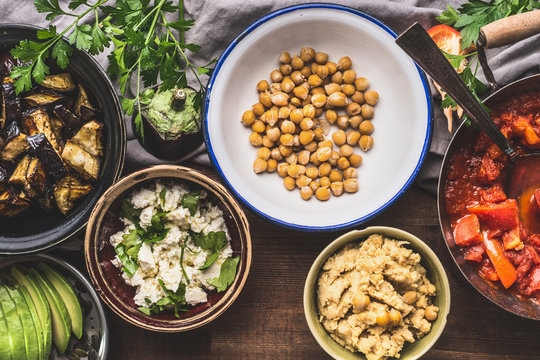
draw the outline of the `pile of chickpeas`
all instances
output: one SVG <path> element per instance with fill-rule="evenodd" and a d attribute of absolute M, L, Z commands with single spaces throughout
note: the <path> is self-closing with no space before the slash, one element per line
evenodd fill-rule
<path fill-rule="evenodd" d="M 276 172 L 282 177 L 285 188 L 291 191 L 298 187 L 302 199 L 308 200 L 314 195 L 318 200 L 327 201 L 332 195 L 341 196 L 344 192 L 353 193 L 359 190 L 357 169 L 362 163 L 362 156 L 354 152 L 356 146 L 366 153 L 373 147 L 374 141 L 372 135 L 374 128 L 371 120 L 374 116 L 374 107 L 378 101 L 378 93 L 372 90 L 367 90 L 369 83 L 365 77 L 358 77 L 348 56 L 343 57 L 336 63 L 328 61 L 328 53 L 316 52 L 313 48 L 303 47 L 299 55 L 292 56 L 286 51 L 279 56 L 279 68 L 270 73 L 271 84 L 266 80 L 259 81 L 256 87 L 259 95 L 259 101 L 242 114 L 242 123 L 253 130 L 248 139 L 252 145 L 258 148 L 253 167 L 255 174 Z M 331 140 L 327 138 L 334 124 L 339 129 L 331 134 Z"/>

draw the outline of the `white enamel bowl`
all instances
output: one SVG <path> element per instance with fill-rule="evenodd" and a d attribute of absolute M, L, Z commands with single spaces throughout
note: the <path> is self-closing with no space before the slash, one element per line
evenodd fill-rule
<path fill-rule="evenodd" d="M 212 161 L 222 179 L 235 195 L 251 210 L 269 220 L 286 227 L 304 230 L 333 230 L 355 226 L 375 216 L 399 197 L 413 181 L 423 161 L 428 148 L 431 132 L 431 104 L 428 85 L 423 74 L 410 59 L 394 42 L 396 34 L 381 22 L 357 10 L 330 4 L 305 4 L 282 9 L 269 14 L 253 23 L 232 42 L 222 55 L 208 84 L 208 91 L 205 101 L 205 140 Z M 283 187 L 282 178 L 275 173 L 258 175 L 253 172 L 253 162 L 256 157 L 256 149 L 251 146 L 248 140 L 251 130 L 242 126 L 241 115 L 259 100 L 254 86 L 262 79 L 269 79 L 270 72 L 278 67 L 278 56 L 282 52 L 298 53 L 303 45 L 330 54 L 330 60 L 336 62 L 341 56 L 351 56 L 354 71 L 370 80 L 370 88 L 380 93 L 380 99 L 375 108 L 374 127 L 374 148 L 365 154 L 357 146 L 354 150 L 365 158 L 359 170 L 359 191 L 321 202 L 313 198 L 307 202 L 301 199 L 298 191 L 289 192 Z"/>

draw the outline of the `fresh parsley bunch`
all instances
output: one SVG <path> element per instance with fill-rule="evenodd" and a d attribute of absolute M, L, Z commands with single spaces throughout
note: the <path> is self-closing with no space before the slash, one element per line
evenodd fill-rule
<path fill-rule="evenodd" d="M 184 33 L 194 25 L 194 20 L 185 20 L 183 0 L 179 0 L 177 4 L 170 0 L 116 0 L 114 6 L 107 4 L 113 0 L 71 0 L 67 6 L 70 11 L 63 10 L 57 0 L 34 0 L 35 8 L 42 13 L 46 13 L 46 20 L 52 20 L 60 16 L 73 17 L 72 23 L 59 33 L 54 25 L 45 30 L 38 31 L 37 36 L 42 42 L 25 40 L 11 50 L 11 54 L 26 64 L 14 68 L 10 76 L 15 80 L 16 93 L 20 93 L 31 88 L 33 80 L 40 84 L 51 71 L 45 60 L 53 58 L 61 69 L 66 69 L 73 51 L 71 45 L 95 55 L 101 53 L 112 44 L 114 48 L 108 57 L 110 62 L 107 72 L 113 80 L 118 80 L 120 86 L 122 107 L 126 114 L 131 115 L 137 110 L 137 114 L 135 118 L 136 130 L 143 136 L 142 120 L 140 111 L 144 88 L 160 84 L 160 89 L 183 88 L 188 85 L 187 73 L 192 73 L 199 84 L 199 90 L 195 102 L 196 109 L 200 110 L 205 87 L 199 76 L 210 73 L 217 58 L 202 66 L 193 65 L 188 56 L 188 51 L 197 52 L 201 46 L 184 42 Z M 80 23 L 88 14 L 93 14 L 94 20 L 92 24 Z M 178 20 L 169 22 L 166 17 L 178 13 Z M 72 29 L 67 42 L 62 39 Z"/>

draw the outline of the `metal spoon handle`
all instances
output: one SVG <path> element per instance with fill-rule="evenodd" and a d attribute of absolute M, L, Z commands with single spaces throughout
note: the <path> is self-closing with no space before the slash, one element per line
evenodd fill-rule
<path fill-rule="evenodd" d="M 459 104 L 469 116 L 494 142 L 497 146 L 513 159 L 519 155 L 498 128 L 491 120 L 489 116 L 476 98 L 469 90 L 446 58 L 431 38 L 420 24 L 415 23 L 396 39 L 396 43 L 437 83 L 445 90 L 447 94 Z"/>

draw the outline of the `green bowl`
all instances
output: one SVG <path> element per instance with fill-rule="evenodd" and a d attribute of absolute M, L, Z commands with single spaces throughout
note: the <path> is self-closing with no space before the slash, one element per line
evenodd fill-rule
<path fill-rule="evenodd" d="M 393 239 L 409 241 L 412 250 L 420 254 L 421 258 L 421 263 L 426 269 L 429 280 L 436 286 L 437 294 L 433 302 L 439 309 L 439 315 L 432 325 L 431 331 L 415 343 L 406 343 L 401 353 L 400 360 L 413 360 L 418 359 L 428 351 L 436 342 L 443 331 L 447 321 L 447 316 L 450 309 L 450 291 L 449 282 L 442 264 L 431 248 L 418 238 L 411 234 L 400 229 L 379 226 L 381 227 L 369 227 L 363 230 L 355 230 L 342 235 L 327 246 L 315 260 L 309 272 L 305 283 L 303 300 L 304 306 L 304 311 L 308 325 L 313 335 L 319 344 L 328 354 L 336 359 L 343 359 L 366 360 L 365 356 L 361 352 L 353 353 L 343 347 L 333 340 L 318 319 L 316 292 L 318 276 L 323 265 L 330 256 L 345 245 L 353 241 L 364 240 L 372 234 L 380 234 Z"/>

